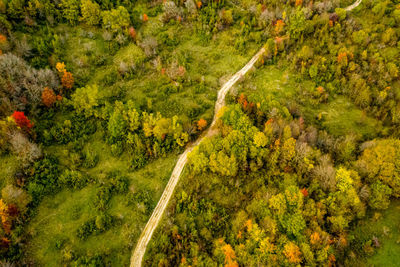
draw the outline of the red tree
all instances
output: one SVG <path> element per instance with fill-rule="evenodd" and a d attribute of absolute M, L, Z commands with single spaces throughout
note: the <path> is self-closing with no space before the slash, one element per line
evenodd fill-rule
<path fill-rule="evenodd" d="M 33 125 L 29 119 L 25 116 L 24 112 L 15 111 L 12 115 L 12 117 L 17 125 L 22 129 L 28 131 L 33 127 Z"/>

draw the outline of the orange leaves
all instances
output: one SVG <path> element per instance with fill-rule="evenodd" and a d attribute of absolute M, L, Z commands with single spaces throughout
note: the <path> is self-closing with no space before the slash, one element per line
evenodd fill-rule
<path fill-rule="evenodd" d="M 8 207 L 1 198 L 0 200 L 0 216 L 4 231 L 7 233 L 10 233 L 12 224 L 8 211 Z"/>
<path fill-rule="evenodd" d="M 67 71 L 64 62 L 59 62 L 56 64 L 56 68 L 60 75 L 62 74 L 61 81 L 63 87 L 67 89 L 72 89 L 74 82 L 73 74 L 72 73 Z"/>
<path fill-rule="evenodd" d="M 284 247 L 284 254 L 290 263 L 299 264 L 301 261 L 301 256 L 302 254 L 298 246 L 292 242 L 288 242 Z"/>
<path fill-rule="evenodd" d="M 202 6 L 202 2 L 201 1 L 197 1 L 196 5 L 197 3 L 197 7 L 199 10 Z"/>
<path fill-rule="evenodd" d="M 49 108 L 50 107 L 52 106 L 57 99 L 57 98 L 53 90 L 47 87 L 45 87 L 42 93 L 42 101 L 45 106 Z"/>
<path fill-rule="evenodd" d="M 310 239 L 310 243 L 313 245 L 315 245 L 319 243 L 321 239 L 321 238 L 318 232 L 315 232 L 311 234 Z"/>
<path fill-rule="evenodd" d="M 4 35 L 0 34 L 0 43 L 5 43 L 7 41 L 7 37 Z"/>
<path fill-rule="evenodd" d="M 206 120 L 201 118 L 197 123 L 198 130 L 200 130 L 200 131 L 204 129 L 205 129 L 206 125 L 207 127 L 207 122 Z"/>
<path fill-rule="evenodd" d="M 317 87 L 317 91 L 321 94 L 325 92 L 324 88 L 322 86 L 318 86 L 320 87 Z"/>
<path fill-rule="evenodd" d="M 225 267 L 237 267 L 239 266 L 237 262 L 235 260 L 236 256 L 234 251 L 231 246 L 232 245 L 227 244 L 223 246 L 222 249 L 225 256 Z"/>
<path fill-rule="evenodd" d="M 252 230 L 252 220 L 250 219 L 246 221 L 245 226 L 246 227 L 248 232 Z"/>
<path fill-rule="evenodd" d="M 277 20 L 275 24 L 275 30 L 276 34 L 278 34 L 282 32 L 285 25 L 284 21 L 282 20 Z"/>
<path fill-rule="evenodd" d="M 337 57 L 337 59 L 338 63 L 342 65 L 347 66 L 348 62 L 348 60 L 347 53 L 345 52 L 340 52 Z"/>
<path fill-rule="evenodd" d="M 61 79 L 62 85 L 64 88 L 68 89 L 72 89 L 72 88 L 74 84 L 74 80 L 73 76 L 71 72 L 65 71 Z"/>
<path fill-rule="evenodd" d="M 295 5 L 296 6 L 302 6 L 303 2 L 303 0 L 296 0 Z"/>
<path fill-rule="evenodd" d="M 148 15 L 144 13 L 142 17 L 143 22 L 147 22 L 148 20 Z"/>

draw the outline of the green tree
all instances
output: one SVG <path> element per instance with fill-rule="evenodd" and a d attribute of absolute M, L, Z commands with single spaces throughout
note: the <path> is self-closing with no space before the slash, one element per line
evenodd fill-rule
<path fill-rule="evenodd" d="M 129 14 L 125 7 L 121 6 L 117 8 L 109 11 L 104 11 L 100 14 L 102 14 L 103 26 L 104 28 L 109 29 L 115 32 L 125 30 L 131 23 Z"/>
<path fill-rule="evenodd" d="M 87 117 L 94 115 L 94 107 L 98 106 L 98 101 L 99 97 L 98 92 L 98 86 L 96 85 L 88 85 L 88 86 L 80 88 L 79 88 L 72 94 L 71 98 L 72 104 L 76 110 L 77 112 L 82 113 Z"/>
<path fill-rule="evenodd" d="M 386 140 L 375 141 L 372 147 L 366 148 L 358 160 L 356 164 L 360 173 L 366 178 L 367 182 L 372 184 L 379 180 L 390 187 L 394 196 L 399 198 L 400 194 L 400 169 L 399 165 L 400 159 L 400 140 L 396 139 L 390 139 Z"/>
<path fill-rule="evenodd" d="M 88 25 L 97 25 L 100 23 L 101 17 L 101 11 L 100 6 L 95 2 L 90 1 L 92 0 L 81 0 L 81 16 L 80 20 L 84 22 Z"/>
<path fill-rule="evenodd" d="M 61 5 L 63 17 L 72 25 L 73 25 L 78 21 L 80 6 L 80 1 L 78 0 L 61 0 L 60 7 Z"/>
<path fill-rule="evenodd" d="M 390 203 L 390 195 L 392 194 L 392 190 L 386 185 L 379 181 L 377 181 L 371 185 L 371 192 L 368 203 L 373 209 L 387 209 Z"/>

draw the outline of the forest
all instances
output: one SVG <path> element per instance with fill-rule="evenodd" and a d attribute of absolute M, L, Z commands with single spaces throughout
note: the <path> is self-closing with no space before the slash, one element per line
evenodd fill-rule
<path fill-rule="evenodd" d="M 78 0 L 0 0 L 0 266 L 135 266 L 132 260 L 154 212 L 163 200 L 166 206 L 145 250 L 141 266 L 398 266 L 400 249 L 400 0 Z M 256 63 L 229 89 L 222 108 L 218 108 L 219 92 L 260 51 Z M 186 151 L 183 171 L 170 199 L 163 198 L 182 156 Z"/>

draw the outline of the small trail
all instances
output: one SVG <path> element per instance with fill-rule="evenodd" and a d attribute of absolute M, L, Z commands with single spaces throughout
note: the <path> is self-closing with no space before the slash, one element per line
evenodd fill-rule
<path fill-rule="evenodd" d="M 185 151 L 180 155 L 165 189 L 150 218 L 140 236 L 135 249 L 131 257 L 130 263 L 130 267 L 140 267 L 148 244 L 167 206 L 177 184 L 184 167 L 187 161 L 187 156 L 193 149 L 196 146 L 206 137 L 213 135 L 216 131 L 213 129 L 217 120 L 218 111 L 225 105 L 225 97 L 234 84 L 250 70 L 265 51 L 263 47 L 244 67 L 230 78 L 222 87 L 219 91 L 215 106 L 214 117 L 212 123 L 206 132 L 198 138 L 198 140 L 187 147 Z M 353 4 L 344 9 L 349 12 L 361 4 L 362 0 L 356 0 Z"/>
<path fill-rule="evenodd" d="M 353 4 L 345 8 L 346 11 L 351 11 L 358 6 L 359 6 L 359 4 L 363 1 L 361 0 L 356 0 Z"/>
<path fill-rule="evenodd" d="M 142 233 L 138 241 L 135 249 L 131 257 L 130 264 L 131 267 L 140 267 L 148 244 L 167 206 L 177 184 L 184 167 L 187 161 L 187 156 L 193 149 L 196 146 L 206 137 L 213 135 L 216 131 L 213 129 L 217 120 L 218 111 L 225 105 L 225 97 L 234 84 L 248 72 L 262 55 L 265 51 L 263 47 L 244 67 L 230 78 L 222 87 L 219 91 L 215 106 L 214 117 L 212 123 L 206 132 L 201 135 L 197 140 L 197 141 L 187 147 L 185 151 L 181 154 L 161 197 Z"/>

